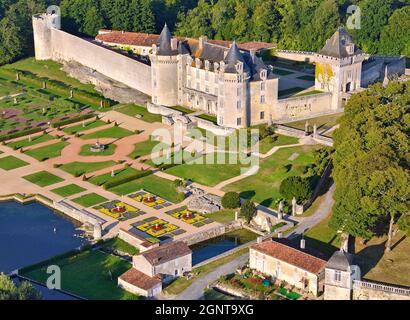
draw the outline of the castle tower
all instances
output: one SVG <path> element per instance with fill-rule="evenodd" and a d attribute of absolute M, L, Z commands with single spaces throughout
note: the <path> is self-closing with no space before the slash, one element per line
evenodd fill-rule
<path fill-rule="evenodd" d="M 249 106 L 250 102 L 249 91 L 251 71 L 237 45 L 234 41 L 220 66 L 219 92 L 220 92 L 218 99 L 218 125 L 234 128 L 246 128 L 249 124 Z"/>
<path fill-rule="evenodd" d="M 153 51 L 150 57 L 151 61 L 152 83 L 152 103 L 165 106 L 174 106 L 178 104 L 178 91 L 179 86 L 178 75 L 178 48 L 177 39 L 172 38 L 172 36 L 166 24 L 165 25 L 160 35 L 158 45 L 153 45 Z"/>
<path fill-rule="evenodd" d="M 35 51 L 35 56 L 36 60 L 47 60 L 52 59 L 52 40 L 51 42 L 52 34 L 52 29 L 60 29 L 59 18 L 58 14 L 52 13 L 47 13 L 33 16 L 32 20 Z"/>
<path fill-rule="evenodd" d="M 325 268 L 325 287 L 324 300 L 352 300 L 353 280 L 360 280 L 361 276 L 360 268 L 356 265 L 353 264 L 353 255 L 348 253 L 341 249 L 333 254 L 333 255 L 329 260 Z"/>
<path fill-rule="evenodd" d="M 315 89 L 332 93 L 332 103 L 331 107 L 333 110 L 343 108 L 349 94 L 354 91 L 360 88 L 361 82 L 362 64 L 364 56 L 361 50 L 356 47 L 350 35 L 340 26 L 330 39 L 327 40 L 325 45 L 315 56 L 316 66 Z"/>

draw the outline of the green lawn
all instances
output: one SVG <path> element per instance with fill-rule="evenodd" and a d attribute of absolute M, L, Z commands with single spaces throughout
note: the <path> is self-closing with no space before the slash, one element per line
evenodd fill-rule
<path fill-rule="evenodd" d="M 88 299 L 95 300 L 122 300 L 137 299 L 138 297 L 119 288 L 117 284 L 118 277 L 132 267 L 131 263 L 123 260 L 115 256 L 104 253 L 100 251 L 87 251 L 54 261 L 51 264 L 61 267 L 61 273 L 62 289 Z M 38 282 L 45 283 L 50 275 L 46 272 L 49 262 L 44 265 L 34 270 L 23 273 L 23 275 Z"/>
<path fill-rule="evenodd" d="M 324 130 L 329 129 L 336 125 L 337 123 L 338 118 L 339 118 L 344 114 L 340 113 L 337 113 L 339 114 L 332 114 L 305 120 L 288 123 L 284 124 L 287 126 L 298 129 L 303 130 L 305 130 L 305 125 L 307 121 L 312 128 L 316 123 L 318 130 Z"/>
<path fill-rule="evenodd" d="M 205 214 L 206 217 L 214 221 L 224 224 L 226 224 L 233 221 L 235 218 L 235 210 L 230 210 L 226 209 L 228 210 L 224 210 L 217 212 Z"/>
<path fill-rule="evenodd" d="M 63 197 L 67 197 L 72 195 L 77 194 L 81 192 L 85 192 L 83 191 L 87 190 L 75 184 L 70 184 L 65 186 L 51 190 L 54 193 L 59 195 Z"/>
<path fill-rule="evenodd" d="M 280 146 L 296 144 L 298 143 L 299 139 L 295 137 L 291 137 L 282 135 L 276 135 L 277 138 L 273 141 L 272 137 L 267 137 L 261 140 L 259 146 L 259 153 L 264 154 L 270 151 L 273 147 Z"/>
<path fill-rule="evenodd" d="M 111 239 L 107 241 L 103 244 L 103 248 L 109 250 L 109 251 L 116 250 L 126 253 L 133 256 L 139 253 L 139 250 L 133 246 L 121 239 L 117 237 Z"/>
<path fill-rule="evenodd" d="M 129 136 L 133 134 L 134 133 L 126 129 L 119 127 L 113 126 L 113 127 L 88 134 L 81 136 L 82 137 L 80 138 L 85 140 L 89 139 L 112 138 L 119 139 Z"/>
<path fill-rule="evenodd" d="M 304 75 L 296 78 L 299 79 L 307 81 L 315 81 L 315 76 L 309 75 Z"/>
<path fill-rule="evenodd" d="M 172 181 L 152 175 L 151 175 L 117 186 L 109 190 L 119 195 L 126 195 L 143 189 L 154 194 L 174 203 L 178 203 L 178 193 L 173 185 Z"/>
<path fill-rule="evenodd" d="M 15 149 L 22 148 L 38 144 L 55 139 L 57 139 L 55 137 L 48 134 L 43 134 L 39 136 L 32 137 L 31 141 L 27 138 L 18 141 L 12 142 L 6 145 L 8 146 Z"/>
<path fill-rule="evenodd" d="M 323 91 L 319 90 L 313 90 L 305 92 L 295 95 L 299 97 L 302 96 L 307 96 L 317 94 L 324 93 Z"/>
<path fill-rule="evenodd" d="M 221 164 L 202 164 L 185 163 L 171 168 L 165 171 L 168 173 L 180 177 L 184 179 L 189 179 L 195 182 L 208 186 L 214 186 L 221 182 L 236 176 L 240 175 L 241 164 L 227 164 L 230 157 L 226 156 L 226 162 Z M 207 162 L 205 158 L 201 157 L 203 163 Z M 243 166 L 244 169 L 249 168 L 249 164 Z"/>
<path fill-rule="evenodd" d="M 22 167 L 23 167 L 29 164 L 28 163 L 24 161 L 13 156 L 6 156 L 8 157 L 0 158 L 0 169 L 6 170 L 7 171 Z"/>
<path fill-rule="evenodd" d="M 95 93 L 96 91 L 92 85 L 88 84 L 83 84 L 76 79 L 68 76 L 65 72 L 61 70 L 62 64 L 50 60 L 44 61 L 37 61 L 34 57 L 30 57 L 25 59 L 20 60 L 12 64 L 6 65 L 3 67 L 6 69 L 15 69 L 23 71 L 28 71 L 40 77 L 48 78 L 54 80 L 62 82 L 71 86 L 91 93 Z"/>
<path fill-rule="evenodd" d="M 97 153 L 96 152 L 92 152 L 90 149 L 92 145 L 91 144 L 87 144 L 82 146 L 80 151 L 79 155 L 84 156 L 109 156 L 114 154 L 116 150 L 117 146 L 115 144 L 111 144 L 105 146 L 107 147 L 102 151 Z"/>
<path fill-rule="evenodd" d="M 80 162 L 74 162 L 63 165 L 59 168 L 75 176 L 78 176 L 96 171 L 109 167 L 113 166 L 117 164 L 115 161 L 107 161 L 103 162 L 86 163 Z"/>
<path fill-rule="evenodd" d="M 141 106 L 136 105 L 132 104 L 125 104 L 115 108 L 115 111 L 128 115 L 132 117 L 136 117 L 138 115 L 142 116 L 141 120 L 151 123 L 156 122 L 161 122 L 162 120 L 162 116 L 149 113 L 147 109 Z"/>
<path fill-rule="evenodd" d="M 63 131 L 68 134 L 74 134 L 82 132 L 88 130 L 100 127 L 100 126 L 107 125 L 107 123 L 101 120 L 93 120 L 95 121 L 86 122 L 84 127 L 82 123 L 77 125 L 64 128 Z"/>
<path fill-rule="evenodd" d="M 33 149 L 25 152 L 25 155 L 26 154 L 38 160 L 39 161 L 44 161 L 53 158 L 61 156 L 61 151 L 70 143 L 63 141 L 57 143 L 46 146 L 39 148 Z"/>
<path fill-rule="evenodd" d="M 74 199 L 72 201 L 84 207 L 90 207 L 98 204 L 104 202 L 109 201 L 106 198 L 95 193 L 90 193 Z"/>
<path fill-rule="evenodd" d="M 28 181 L 41 187 L 45 187 L 51 185 L 64 181 L 65 180 L 61 178 L 50 173 L 45 171 L 41 171 L 36 173 L 25 176 L 23 178 Z"/>
<path fill-rule="evenodd" d="M 290 88 L 283 90 L 279 91 L 278 93 L 278 97 L 281 98 L 288 96 L 290 96 L 296 93 L 298 93 L 306 89 L 307 88 L 297 87 L 292 87 L 294 88 Z"/>
<path fill-rule="evenodd" d="M 134 150 L 128 157 L 132 159 L 137 159 L 137 158 L 151 154 L 151 153 L 156 146 L 161 144 L 164 149 L 167 145 L 162 143 L 158 141 L 154 141 L 150 139 L 145 141 L 138 143 L 134 145 Z"/>
<path fill-rule="evenodd" d="M 213 124 L 217 124 L 217 120 L 216 116 L 206 114 L 202 114 L 202 115 L 197 116 L 197 118 L 212 122 Z"/>
<path fill-rule="evenodd" d="M 293 72 L 282 69 L 274 68 L 273 71 L 274 74 L 281 75 L 289 75 L 295 73 Z"/>
<path fill-rule="evenodd" d="M 193 110 L 189 109 L 182 106 L 175 106 L 171 107 L 167 107 L 181 112 L 184 114 L 190 114 L 196 112 Z"/>
<path fill-rule="evenodd" d="M 312 146 L 301 146 L 281 149 L 269 157 L 260 161 L 260 171 L 255 175 L 253 175 L 227 186 L 223 190 L 227 192 L 230 191 L 240 192 L 242 198 L 250 199 L 268 207 L 274 208 L 275 199 L 280 198 L 279 188 L 282 180 L 293 175 L 302 175 L 306 166 L 312 163 L 314 158 L 313 151 L 318 147 Z M 288 160 L 294 153 L 298 153 L 300 155 L 293 161 Z"/>
<path fill-rule="evenodd" d="M 139 172 L 138 170 L 131 167 L 127 167 L 129 168 L 124 168 L 117 170 L 114 171 L 115 175 L 114 177 L 111 177 L 111 172 L 109 173 L 98 176 L 94 176 L 87 181 L 93 184 L 100 186 L 104 184 L 109 181 L 111 182 L 129 177 Z"/>

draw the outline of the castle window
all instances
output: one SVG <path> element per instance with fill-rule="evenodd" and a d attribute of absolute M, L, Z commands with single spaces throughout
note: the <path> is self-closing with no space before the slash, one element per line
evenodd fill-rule
<path fill-rule="evenodd" d="M 206 86 L 205 89 L 206 93 L 209 93 L 209 86 Z"/>
<path fill-rule="evenodd" d="M 239 99 L 237 102 L 237 110 L 240 111 L 241 109 L 241 102 Z"/>
<path fill-rule="evenodd" d="M 222 125 L 223 125 L 223 118 L 221 115 L 219 118 L 219 124 Z"/>
<path fill-rule="evenodd" d="M 259 90 L 264 91 L 265 91 L 266 87 L 266 83 L 265 82 L 261 82 L 261 89 Z"/>
<path fill-rule="evenodd" d="M 199 69 L 197 69 L 196 72 L 196 78 L 199 79 L 200 77 Z"/>
<path fill-rule="evenodd" d="M 265 112 L 260 112 L 260 120 L 264 120 L 265 116 Z"/>
<path fill-rule="evenodd" d="M 237 126 L 241 126 L 242 124 L 242 118 L 237 118 Z"/>
<path fill-rule="evenodd" d="M 209 81 L 209 72 L 207 72 L 209 71 L 205 72 L 205 80 L 208 81 Z"/>
<path fill-rule="evenodd" d="M 260 99 L 260 103 L 263 104 L 265 104 L 265 96 L 263 95 L 261 95 Z"/>
<path fill-rule="evenodd" d="M 335 271 L 334 278 L 335 281 L 337 282 L 341 282 L 341 271 Z"/>
<path fill-rule="evenodd" d="M 242 92 L 241 88 L 237 88 L 237 96 L 240 97 L 242 93 Z"/>

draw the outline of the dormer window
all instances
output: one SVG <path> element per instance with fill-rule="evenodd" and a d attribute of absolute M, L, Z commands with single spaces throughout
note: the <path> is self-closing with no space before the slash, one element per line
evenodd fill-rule
<path fill-rule="evenodd" d="M 205 63 L 205 69 L 208 70 L 209 70 L 210 66 L 210 64 L 208 60 L 206 60 Z"/>
<path fill-rule="evenodd" d="M 349 54 L 353 54 L 354 52 L 354 44 L 349 44 L 351 45 L 346 46 L 347 51 Z"/>
<path fill-rule="evenodd" d="M 242 73 L 243 71 L 243 63 L 241 62 L 236 65 L 236 69 L 238 73 Z"/>
<path fill-rule="evenodd" d="M 266 70 L 262 70 L 260 73 L 260 75 L 261 79 L 265 80 L 267 76 L 267 74 Z"/>

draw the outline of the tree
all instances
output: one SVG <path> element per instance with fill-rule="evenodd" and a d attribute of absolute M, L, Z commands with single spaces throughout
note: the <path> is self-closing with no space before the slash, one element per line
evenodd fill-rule
<path fill-rule="evenodd" d="M 244 202 L 241 207 L 240 214 L 246 219 L 247 223 L 250 223 L 256 214 L 257 210 L 255 204 L 250 200 L 248 200 Z"/>
<path fill-rule="evenodd" d="M 0 274 L 0 300 L 41 300 L 42 298 L 41 294 L 32 286 L 29 282 L 25 281 L 20 284 L 20 286 L 16 286 L 12 280 L 7 276 L 1 273 Z"/>
<path fill-rule="evenodd" d="M 395 11 L 391 16 L 387 25 L 383 27 L 380 37 L 380 52 L 386 54 L 400 54 L 405 56 L 410 57 L 410 6 L 406 6 L 402 8 Z"/>
<path fill-rule="evenodd" d="M 240 196 L 238 193 L 234 192 L 227 192 L 222 198 L 222 204 L 223 208 L 228 209 L 232 209 L 239 208 L 241 205 L 241 201 Z"/>
<path fill-rule="evenodd" d="M 352 96 L 346 106 L 344 115 L 340 119 L 340 128 L 333 134 L 335 151 L 333 155 L 334 170 L 333 175 L 336 186 L 334 195 L 335 203 L 330 225 L 333 229 L 343 231 L 367 241 L 376 233 L 376 225 L 386 226 L 388 238 L 385 249 L 390 251 L 392 234 L 397 221 L 406 221 L 401 217 L 410 211 L 409 196 L 409 172 L 408 168 L 410 143 L 408 137 L 408 133 L 410 129 L 410 114 L 407 106 L 410 100 L 410 82 L 406 82 L 392 82 L 385 88 L 380 84 L 373 85 L 367 90 Z"/>
<path fill-rule="evenodd" d="M 84 33 L 88 35 L 93 37 L 97 35 L 99 30 L 104 26 L 104 22 L 101 14 L 99 10 L 95 7 L 91 7 L 87 12 L 87 13 L 84 20 L 84 26 L 82 29 Z"/>
<path fill-rule="evenodd" d="M 303 178 L 299 176 L 292 176 L 287 178 L 282 181 L 279 189 L 280 193 L 285 199 L 290 200 L 295 198 L 299 201 L 304 201 L 310 198 L 313 191 L 308 178 Z"/>

